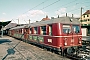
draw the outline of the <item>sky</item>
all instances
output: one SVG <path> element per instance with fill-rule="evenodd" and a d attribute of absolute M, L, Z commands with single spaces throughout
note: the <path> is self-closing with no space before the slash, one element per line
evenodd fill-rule
<path fill-rule="evenodd" d="M 74 17 L 80 17 L 81 6 L 83 8 L 82 11 L 82 13 L 87 12 L 85 11 L 90 10 L 90 0 L 0 0 L 0 21 L 11 21 L 11 23 L 18 23 L 18 18 L 19 20 L 19 24 L 28 24 L 29 22 L 29 18 L 31 22 L 32 23 L 36 21 L 41 21 L 42 19 L 42 18 L 46 17 L 46 14 L 49 18 L 53 17 L 57 18 L 58 14 L 60 17 L 65 16 L 66 12 L 68 16 L 71 16 L 73 13 Z"/>

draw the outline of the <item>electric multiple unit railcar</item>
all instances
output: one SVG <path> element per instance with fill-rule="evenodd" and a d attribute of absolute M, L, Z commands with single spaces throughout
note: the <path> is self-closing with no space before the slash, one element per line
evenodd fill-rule
<path fill-rule="evenodd" d="M 82 35 L 80 23 L 79 21 L 72 17 L 58 17 L 60 18 L 49 19 L 51 20 L 41 21 L 37 22 L 28 24 L 29 25 L 15 27 L 10 29 L 9 31 L 9 35 L 13 37 L 19 38 L 20 40 L 20 38 L 23 40 L 27 41 L 32 42 L 41 46 L 44 47 L 48 48 L 53 49 L 53 50 L 61 53 L 61 55 L 68 54 L 73 54 L 77 53 L 78 50 L 81 45 L 82 47 Z M 25 35 L 22 36 L 22 35 L 23 34 Z M 23 36 L 22 37 L 22 38 L 20 37 Z"/>

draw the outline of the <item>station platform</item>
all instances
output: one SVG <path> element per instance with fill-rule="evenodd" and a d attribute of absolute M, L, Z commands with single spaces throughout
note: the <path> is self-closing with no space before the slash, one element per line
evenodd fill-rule
<path fill-rule="evenodd" d="M 26 43 L 17 39 L 7 36 L 3 36 L 2 39 L 0 36 L 0 60 L 71 60 L 69 58 L 63 57 L 57 54 L 53 53 L 49 51 L 47 51 L 39 47 L 32 45 L 28 43 Z"/>

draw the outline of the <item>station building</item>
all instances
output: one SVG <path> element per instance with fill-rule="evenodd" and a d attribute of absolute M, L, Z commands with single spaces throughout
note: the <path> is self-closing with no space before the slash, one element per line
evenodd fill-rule
<path fill-rule="evenodd" d="M 90 36 L 90 10 L 87 10 L 81 17 L 79 20 L 81 24 L 82 30 L 82 34 L 85 36 Z"/>

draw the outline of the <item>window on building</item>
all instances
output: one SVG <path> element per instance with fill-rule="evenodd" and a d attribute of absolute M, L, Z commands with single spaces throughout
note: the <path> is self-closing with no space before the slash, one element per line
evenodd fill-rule
<path fill-rule="evenodd" d="M 89 15 L 86 16 L 89 17 Z"/>
<path fill-rule="evenodd" d="M 87 26 L 87 24 L 84 24 L 84 26 Z"/>
<path fill-rule="evenodd" d="M 63 33 L 70 33 L 71 32 L 71 28 L 70 25 L 63 25 Z"/>
<path fill-rule="evenodd" d="M 82 22 L 82 20 L 79 21 Z"/>
<path fill-rule="evenodd" d="M 90 19 L 87 20 L 90 21 Z"/>
<path fill-rule="evenodd" d="M 46 26 L 41 26 L 41 34 L 46 35 Z"/>
<path fill-rule="evenodd" d="M 85 18 L 85 15 L 82 17 Z"/>
<path fill-rule="evenodd" d="M 85 23 L 87 20 L 84 20 Z"/>

